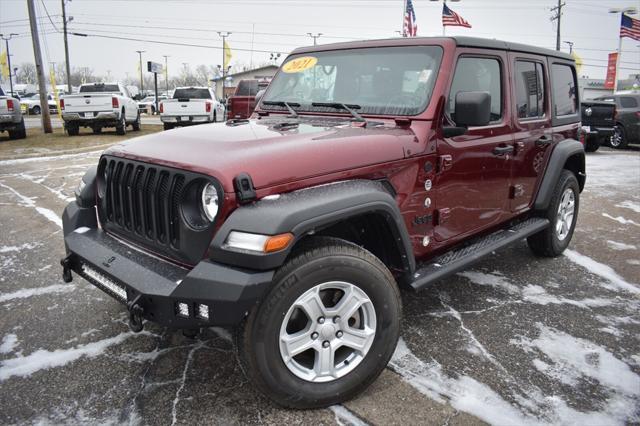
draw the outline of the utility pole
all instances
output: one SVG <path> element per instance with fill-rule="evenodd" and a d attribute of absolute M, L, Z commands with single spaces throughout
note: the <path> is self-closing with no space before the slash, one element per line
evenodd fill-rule
<path fill-rule="evenodd" d="M 557 20 L 557 24 L 556 45 L 556 51 L 560 51 L 561 41 L 561 23 L 562 9 L 566 4 L 561 2 L 563 0 L 558 0 L 558 5 L 550 9 L 553 12 L 557 13 L 549 19 L 552 21 Z"/>
<path fill-rule="evenodd" d="M 324 33 L 319 33 L 315 34 L 315 35 L 309 32 L 309 33 L 306 34 L 309 35 L 312 39 L 313 37 L 314 42 L 314 46 L 317 45 L 317 39 Z"/>
<path fill-rule="evenodd" d="M 44 133 L 52 133 L 52 128 L 46 92 L 46 85 L 44 76 L 40 44 L 34 0 L 27 0 L 29 19 L 34 52 L 36 71 L 38 80 L 41 111 L 41 120 Z"/>
<path fill-rule="evenodd" d="M 7 36 L 3 35 L 5 34 L 0 34 L 0 38 L 1 38 L 5 41 L 7 58 L 9 71 L 10 90 L 11 96 L 14 96 L 13 90 L 13 86 L 11 70 L 11 62 L 9 48 L 9 41 L 13 36 L 17 36 L 19 35 L 15 33 L 11 33 Z"/>
<path fill-rule="evenodd" d="M 72 93 L 71 80 L 70 70 L 69 53 L 67 33 L 67 25 L 69 21 L 70 23 L 71 18 L 67 22 L 66 13 L 66 0 L 61 0 L 62 11 L 63 25 L 63 33 L 65 53 L 66 74 L 67 86 L 67 92 L 68 94 Z"/>
<path fill-rule="evenodd" d="M 143 53 L 147 52 L 143 50 L 139 50 L 135 51 L 139 54 L 139 58 L 140 78 L 140 92 L 142 96 L 143 94 L 144 89 L 143 76 L 142 57 L 142 53 Z"/>
<path fill-rule="evenodd" d="M 168 79 L 168 57 L 171 55 L 163 55 L 163 56 L 165 59 L 165 71 L 164 69 L 165 75 L 166 94 L 167 98 L 169 96 Z"/>

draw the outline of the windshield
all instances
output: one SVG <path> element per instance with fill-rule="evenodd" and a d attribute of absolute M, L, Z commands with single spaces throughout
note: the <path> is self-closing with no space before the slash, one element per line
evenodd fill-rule
<path fill-rule="evenodd" d="M 115 93 L 120 92 L 119 88 L 117 84 L 111 84 L 95 83 L 97 84 L 85 85 L 81 85 L 79 92 L 82 93 Z"/>
<path fill-rule="evenodd" d="M 186 88 L 182 89 L 176 89 L 173 96 L 174 99 L 211 99 L 211 95 L 208 89 L 204 88 Z"/>
<path fill-rule="evenodd" d="M 288 57 L 280 71 L 271 83 L 267 92 L 263 98 L 263 109 L 286 110 L 286 108 L 276 105 L 264 105 L 266 101 L 282 101 L 300 104 L 296 111 L 308 111 L 333 112 L 337 109 L 327 106 L 313 106 L 312 103 L 347 104 L 361 114 L 402 115 L 416 115 L 423 111 L 429 102 L 442 54 L 442 49 L 437 46 L 412 46 L 359 49 L 319 52 Z"/>

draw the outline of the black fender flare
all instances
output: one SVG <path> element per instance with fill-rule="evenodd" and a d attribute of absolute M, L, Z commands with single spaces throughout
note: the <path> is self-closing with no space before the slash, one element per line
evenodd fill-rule
<path fill-rule="evenodd" d="M 208 256 L 212 261 L 248 268 L 262 270 L 276 269 L 284 263 L 292 248 L 301 238 L 346 219 L 365 214 L 377 214 L 384 218 L 394 239 L 406 271 L 412 273 L 415 269 L 415 260 L 409 235 L 395 199 L 380 182 L 365 180 L 350 180 L 312 187 L 276 196 L 267 197 L 251 204 L 239 207 L 230 214 L 216 234 L 209 248 Z M 271 254 L 262 254 L 225 248 L 224 243 L 231 230 L 266 235 L 274 235 L 291 232 L 296 239 L 287 249 Z"/>
<path fill-rule="evenodd" d="M 579 141 L 572 139 L 566 139 L 561 141 L 557 144 L 552 152 L 536 197 L 534 205 L 534 210 L 541 211 L 546 209 L 550 202 L 554 188 L 565 166 L 570 159 L 575 158 L 572 163 L 573 168 L 570 170 L 575 173 L 579 183 L 580 191 L 582 191 L 584 187 L 586 179 L 585 164 L 585 153 L 583 145 Z"/>

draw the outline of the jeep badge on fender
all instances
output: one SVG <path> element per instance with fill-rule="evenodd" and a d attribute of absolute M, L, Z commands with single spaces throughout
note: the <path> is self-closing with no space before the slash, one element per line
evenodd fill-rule
<path fill-rule="evenodd" d="M 526 238 L 534 255 L 556 257 L 566 249 L 573 235 L 586 176 L 584 147 L 578 140 L 580 113 L 574 60 L 565 53 L 513 43 L 465 37 L 437 37 L 363 41 L 298 48 L 284 62 L 249 119 L 236 119 L 139 137 L 108 148 L 84 178 L 63 216 L 66 257 L 61 261 L 66 282 L 75 273 L 122 303 L 129 314 L 131 329 L 140 332 L 146 320 L 194 335 L 202 327 L 220 326 L 236 328 L 238 357 L 253 384 L 278 404 L 296 408 L 326 407 L 355 397 L 379 376 L 394 352 L 400 333 L 401 309 L 400 289 L 419 290 L 462 270 L 489 253 Z"/>

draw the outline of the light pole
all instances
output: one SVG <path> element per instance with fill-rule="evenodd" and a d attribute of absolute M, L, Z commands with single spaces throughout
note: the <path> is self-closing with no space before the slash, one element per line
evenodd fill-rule
<path fill-rule="evenodd" d="M 232 34 L 233 33 L 229 32 L 217 31 L 218 35 L 222 38 L 223 42 L 223 52 L 222 70 L 223 80 L 224 82 L 224 76 L 225 78 L 227 71 L 226 56 L 226 38 Z"/>
<path fill-rule="evenodd" d="M 314 35 L 313 33 L 309 32 L 306 34 L 312 38 L 313 38 L 314 44 L 314 46 L 317 45 L 317 39 L 324 34 L 322 33 L 318 33 Z"/>
<path fill-rule="evenodd" d="M 165 77 L 166 93 L 167 98 L 168 96 L 169 91 L 168 86 L 168 57 L 171 55 L 163 55 L 163 56 L 165 59 Z"/>
<path fill-rule="evenodd" d="M 10 53 L 9 50 L 9 41 L 13 36 L 17 36 L 19 35 L 15 33 L 11 33 L 7 36 L 3 35 L 5 34 L 0 34 L 0 38 L 1 38 L 5 41 L 7 58 L 9 71 L 10 89 L 11 95 L 13 96 L 14 95 L 13 91 L 13 87 L 11 71 Z"/>
<path fill-rule="evenodd" d="M 138 50 L 136 51 L 139 55 L 139 59 L 140 75 L 140 84 L 141 88 L 140 89 L 140 93 L 143 94 L 144 90 L 143 80 L 143 76 L 142 57 L 142 53 L 143 53 L 147 52 L 143 50 Z"/>
<path fill-rule="evenodd" d="M 615 73 L 614 86 L 614 94 L 617 90 L 618 84 L 618 72 L 620 61 L 621 54 L 622 50 L 622 39 L 618 32 L 619 40 L 617 52 Z M 627 14 L 628 15 L 635 15 L 638 11 L 636 7 L 627 7 L 625 8 L 610 8 L 609 13 L 617 14 L 620 13 L 620 26 L 621 24 L 623 15 Z M 620 31 L 619 27 L 617 31 Z"/>
<path fill-rule="evenodd" d="M 71 84 L 70 67 L 69 58 L 68 37 L 67 24 L 73 20 L 73 18 L 71 15 L 67 20 L 66 11 L 66 0 L 61 0 L 62 13 L 63 23 L 63 34 L 65 54 L 67 89 L 66 93 L 71 94 L 72 91 Z"/>
<path fill-rule="evenodd" d="M 569 53 L 572 54 L 572 50 L 574 43 L 575 42 L 569 41 L 563 41 L 563 43 L 567 44 L 569 47 Z"/>
<path fill-rule="evenodd" d="M 404 29 L 404 23 L 406 12 L 406 8 L 403 15 L 403 32 L 402 30 L 403 37 L 407 37 L 406 32 Z M 446 34 L 446 26 L 443 25 L 443 36 L 447 35 Z M 448 1 L 454 2 L 458 2 L 461 0 L 450 0 Z M 447 5 L 446 4 L 447 0 L 443 0 L 443 4 Z M 429 0 L 433 2 L 437 2 L 440 0 Z M 405 4 L 405 9 L 406 7 L 406 2 Z"/>

